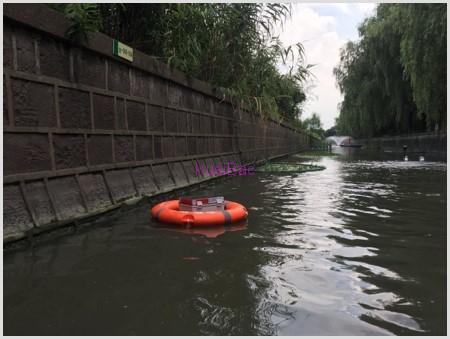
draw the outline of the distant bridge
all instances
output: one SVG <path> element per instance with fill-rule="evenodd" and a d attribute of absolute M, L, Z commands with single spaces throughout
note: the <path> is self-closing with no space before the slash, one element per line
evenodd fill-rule
<path fill-rule="evenodd" d="M 330 136 L 325 139 L 326 142 L 332 144 L 337 145 L 341 145 L 342 143 L 347 144 L 354 143 L 354 139 L 350 136 Z"/>

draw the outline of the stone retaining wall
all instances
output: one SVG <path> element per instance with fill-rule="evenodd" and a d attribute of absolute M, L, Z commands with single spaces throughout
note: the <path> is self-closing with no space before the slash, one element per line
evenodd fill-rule
<path fill-rule="evenodd" d="M 4 241 L 19 239 L 71 221 L 104 212 L 121 204 L 210 179 L 195 176 L 194 167 L 196 163 L 210 165 L 222 162 L 250 163 L 299 151 L 308 147 L 309 136 L 297 131 L 290 126 L 263 119 L 247 110 L 236 109 L 209 85 L 175 70 L 136 50 L 132 63 L 112 56 L 112 40 L 101 33 L 94 34 L 87 45 L 74 45 L 64 38 L 69 23 L 58 13 L 41 4 L 4 4 L 4 110 L 3 117 L 4 139 Z"/>

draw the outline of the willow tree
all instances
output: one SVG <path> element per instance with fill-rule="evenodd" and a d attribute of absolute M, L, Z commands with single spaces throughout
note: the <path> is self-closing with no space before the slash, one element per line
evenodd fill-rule
<path fill-rule="evenodd" d="M 389 134 L 407 133 L 432 129 L 437 121 L 445 120 L 445 85 L 446 64 L 442 57 L 445 50 L 442 35 L 446 35 L 445 25 L 442 25 L 442 14 L 431 10 L 433 16 L 423 7 L 413 4 L 407 6 L 400 4 L 382 4 L 377 7 L 376 15 L 365 20 L 359 27 L 360 40 L 356 42 L 349 42 L 341 52 L 340 63 L 334 70 L 338 86 L 345 98 L 341 104 L 338 129 L 340 133 L 353 135 L 359 137 L 368 137 Z M 418 28 L 413 24 L 414 20 L 422 20 L 421 24 L 431 36 L 420 39 L 418 36 L 411 37 Z M 440 42 L 437 46 L 438 51 L 428 52 L 426 46 L 421 43 L 427 39 Z M 419 70 L 429 73 L 424 77 L 412 72 Z M 432 60 L 436 62 L 434 66 L 427 63 Z M 443 73 L 437 75 L 436 69 Z M 436 91 L 437 83 L 440 87 Z"/>

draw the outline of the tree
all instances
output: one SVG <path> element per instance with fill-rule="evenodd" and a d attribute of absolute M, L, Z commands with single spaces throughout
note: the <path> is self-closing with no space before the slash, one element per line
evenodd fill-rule
<path fill-rule="evenodd" d="M 380 4 L 377 8 L 376 15 L 365 20 L 359 27 L 360 41 L 350 42 L 341 50 L 340 63 L 334 70 L 338 86 L 344 98 L 339 107 L 340 114 L 336 125 L 339 132 L 357 137 L 369 137 L 388 134 L 394 134 L 430 130 L 437 124 L 443 129 L 446 113 L 446 84 L 445 80 L 446 68 L 445 56 L 446 42 L 445 11 L 441 11 L 443 3 L 433 8 L 434 4 L 424 6 L 417 4 Z M 428 41 L 435 42 L 437 47 L 426 46 Z M 430 35 L 425 38 L 419 35 L 419 31 Z"/>
<path fill-rule="evenodd" d="M 311 117 L 304 120 L 303 119 L 303 123 L 306 129 L 311 132 L 315 134 L 322 139 L 324 138 L 324 133 L 325 133 L 322 127 L 322 123 L 319 115 L 315 112 L 314 111 Z"/>

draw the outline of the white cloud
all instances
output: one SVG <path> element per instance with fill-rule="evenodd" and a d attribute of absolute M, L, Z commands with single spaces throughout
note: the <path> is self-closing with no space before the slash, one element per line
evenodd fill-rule
<path fill-rule="evenodd" d="M 345 3 L 321 4 L 303 3 L 294 5 L 292 11 L 292 18 L 285 23 L 280 38 L 285 47 L 300 42 L 305 46 L 306 62 L 315 65 L 311 70 L 314 75 L 314 87 L 311 91 L 310 97 L 304 108 L 305 113 L 303 118 L 310 116 L 313 112 L 317 112 L 320 116 L 325 129 L 329 128 L 334 125 L 334 121 L 338 114 L 337 105 L 342 100 L 341 95 L 335 84 L 335 79 L 333 75 L 333 68 L 339 63 L 339 51 L 347 41 L 348 37 L 353 37 L 357 36 L 356 22 L 362 21 L 364 17 L 373 13 L 376 4 L 364 3 Z M 343 24 L 348 24 L 349 18 L 354 20 L 355 24 L 350 33 L 342 31 Z"/>

